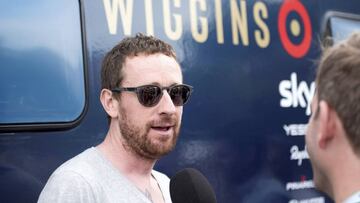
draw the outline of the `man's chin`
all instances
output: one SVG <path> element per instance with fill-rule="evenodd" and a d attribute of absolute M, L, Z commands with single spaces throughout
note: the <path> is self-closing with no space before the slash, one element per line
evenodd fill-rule
<path fill-rule="evenodd" d="M 164 156 L 170 153 L 175 147 L 175 143 L 169 140 L 171 142 L 161 143 L 153 143 L 152 142 L 151 147 L 147 148 L 146 153 L 150 158 L 155 159 L 159 159 Z"/>
<path fill-rule="evenodd" d="M 154 152 L 149 152 L 145 153 L 145 152 L 141 154 L 141 156 L 149 160 L 157 160 L 168 154 L 171 150 L 169 151 L 164 151 L 158 152 L 160 151 Z"/>

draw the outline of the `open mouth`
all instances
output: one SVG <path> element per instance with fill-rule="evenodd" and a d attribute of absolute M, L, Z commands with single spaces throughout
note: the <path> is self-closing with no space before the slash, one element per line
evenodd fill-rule
<path fill-rule="evenodd" d="M 159 126 L 153 126 L 152 129 L 160 131 L 167 131 L 172 127 L 170 126 L 163 126 L 165 127 Z"/>

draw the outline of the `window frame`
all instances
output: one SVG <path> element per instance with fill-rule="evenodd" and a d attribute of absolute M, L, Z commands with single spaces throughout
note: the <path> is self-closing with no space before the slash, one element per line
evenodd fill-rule
<path fill-rule="evenodd" d="M 65 130 L 73 128 L 79 125 L 85 116 L 88 110 L 89 97 L 88 90 L 88 59 L 87 48 L 86 43 L 85 22 L 84 5 L 83 0 L 78 0 L 79 8 L 81 44 L 82 53 L 83 67 L 84 89 L 84 105 L 82 111 L 77 118 L 72 121 L 68 122 L 64 121 L 65 122 L 53 122 L 35 123 L 37 122 L 29 123 L 18 123 L 4 124 L 0 124 L 0 133 L 11 133 L 27 131 L 54 131 Z"/>
<path fill-rule="evenodd" d="M 321 40 L 323 44 L 327 45 L 331 45 L 334 44 L 333 38 L 333 34 L 332 29 L 333 31 L 331 24 L 331 18 L 338 17 L 336 18 L 341 18 L 346 20 L 359 21 L 359 25 L 360 23 L 360 15 L 352 13 L 347 13 L 335 11 L 330 11 L 325 14 L 324 22 L 322 24 L 321 33 L 323 33 L 321 36 Z"/>

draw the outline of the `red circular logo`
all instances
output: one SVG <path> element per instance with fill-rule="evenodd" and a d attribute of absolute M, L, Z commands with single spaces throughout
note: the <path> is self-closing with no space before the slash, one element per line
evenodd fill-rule
<path fill-rule="evenodd" d="M 286 51 L 292 56 L 296 58 L 300 58 L 304 56 L 310 48 L 311 42 L 311 37 L 312 29 L 310 19 L 308 14 L 305 8 L 302 3 L 298 0 L 285 0 L 282 6 L 281 6 L 278 18 L 278 28 L 282 44 Z M 291 11 L 298 13 L 303 23 L 304 27 L 304 36 L 300 44 L 295 44 L 290 41 L 289 36 L 287 32 L 286 25 L 286 20 L 288 15 Z"/>

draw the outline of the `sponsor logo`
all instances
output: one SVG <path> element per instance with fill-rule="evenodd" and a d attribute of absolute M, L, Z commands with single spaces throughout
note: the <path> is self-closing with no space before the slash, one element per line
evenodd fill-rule
<path fill-rule="evenodd" d="M 102 0 L 107 24 L 108 30 L 111 35 L 116 35 L 120 32 L 128 37 L 137 31 L 145 31 L 149 35 L 156 36 L 163 32 L 170 40 L 176 41 L 183 37 L 188 30 L 195 42 L 200 43 L 205 43 L 211 38 L 216 38 L 217 44 L 232 44 L 236 46 L 240 45 L 247 47 L 253 44 L 261 48 L 267 48 L 271 43 L 272 35 L 276 34 L 271 32 L 269 26 L 269 22 L 277 21 L 278 35 L 285 52 L 295 58 L 302 58 L 307 54 L 312 42 L 312 27 L 310 18 L 307 9 L 300 0 L 286 0 L 279 4 L 279 9 L 274 12 L 269 12 L 269 2 L 259 1 L 233 0 L 229 0 L 225 3 L 221 0 L 208 1 L 204 0 L 190 0 L 186 1 L 174 0 L 166 0 L 158 1 L 146 0 L 142 1 L 126 0 Z M 225 33 L 229 34 L 232 37 L 226 40 Z M 134 29 L 134 22 L 138 25 Z"/>
<path fill-rule="evenodd" d="M 292 182 L 288 182 L 286 185 L 286 190 L 289 191 L 303 189 L 309 189 L 314 188 L 314 184 L 313 180 L 304 180 L 306 181 Z"/>
<path fill-rule="evenodd" d="M 278 28 L 281 41 L 284 48 L 289 54 L 295 58 L 300 58 L 304 56 L 308 51 L 310 47 L 311 43 L 312 28 L 310 18 L 306 9 L 300 1 L 296 0 L 286 0 L 282 5 L 279 12 L 278 23 Z M 290 19 L 290 32 L 292 37 L 299 38 L 300 36 L 300 24 L 301 24 L 297 18 L 291 18 L 291 13 L 297 13 L 303 25 L 304 30 L 303 33 L 304 36 L 299 44 L 296 44 L 291 41 L 289 37 L 289 33 L 287 31 L 287 25 L 286 23 L 289 17 Z"/>
<path fill-rule="evenodd" d="M 314 198 L 305 199 L 299 200 L 293 199 L 288 202 L 290 203 L 325 203 L 325 198 L 323 197 L 316 197 Z"/>
<path fill-rule="evenodd" d="M 279 92 L 282 97 L 280 101 L 280 106 L 284 108 L 296 108 L 300 106 L 302 108 L 306 108 L 306 115 L 310 115 L 311 111 L 310 105 L 315 91 L 315 82 L 312 82 L 309 86 L 306 81 L 301 81 L 299 82 L 297 78 L 297 74 L 293 72 L 292 74 L 291 72 L 290 80 L 282 80 L 279 85 Z"/>
<path fill-rule="evenodd" d="M 290 124 L 286 125 L 287 124 L 283 125 L 283 128 L 287 136 L 304 136 L 306 132 L 307 124 Z"/>
<path fill-rule="evenodd" d="M 298 161 L 298 166 L 301 166 L 302 165 L 302 161 L 305 159 L 309 159 L 309 156 L 305 146 L 304 150 L 300 151 L 298 146 L 294 145 L 293 145 L 290 150 L 291 155 L 290 158 L 291 160 L 295 160 Z"/>

